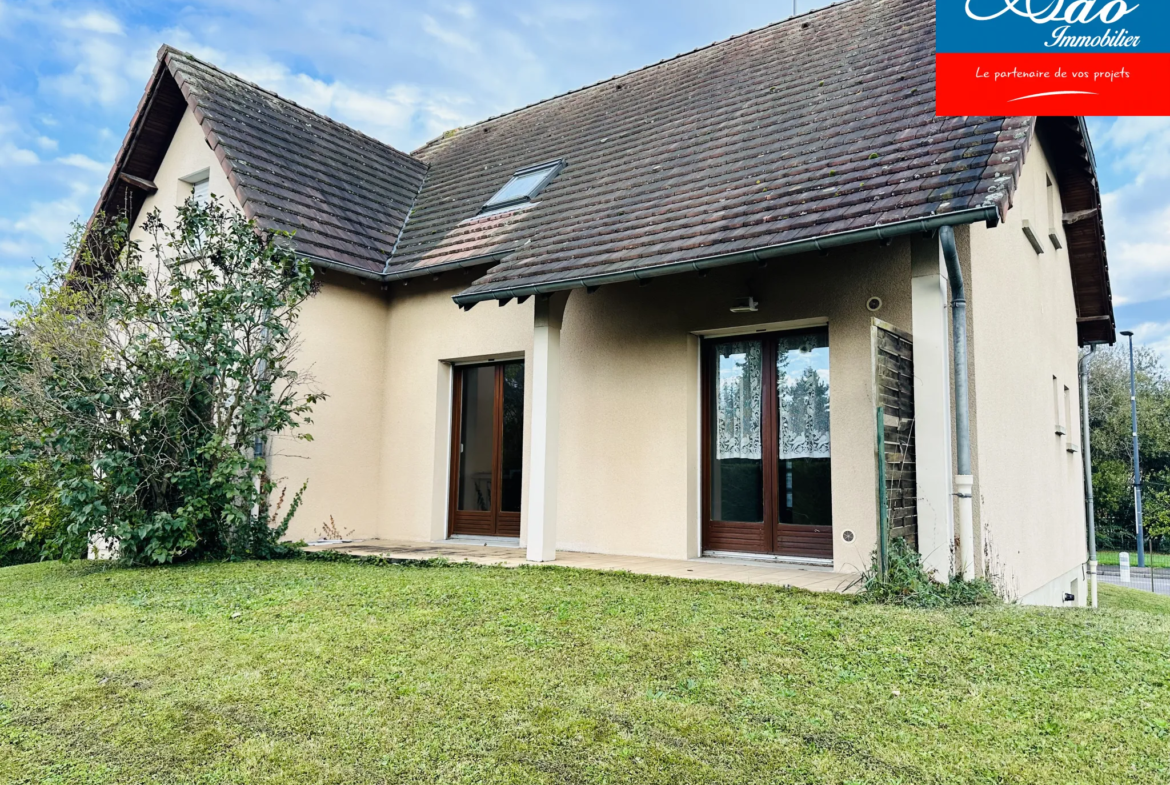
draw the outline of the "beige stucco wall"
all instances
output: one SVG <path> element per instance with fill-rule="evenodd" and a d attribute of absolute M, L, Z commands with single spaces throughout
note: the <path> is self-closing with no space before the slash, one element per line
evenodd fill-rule
<path fill-rule="evenodd" d="M 303 374 L 306 389 L 320 390 L 328 397 L 314 408 L 312 423 L 301 429 L 314 437 L 311 442 L 293 438 L 290 433 L 273 438 L 269 447 L 272 475 L 287 491 L 287 499 L 308 480 L 302 505 L 289 528 L 289 538 L 313 540 L 324 534 L 323 525 L 331 519 L 341 534 L 358 538 L 377 537 L 383 445 L 382 432 L 385 403 L 384 393 L 388 308 L 379 283 L 327 271 L 318 271 L 319 291 L 303 304 L 298 327 L 297 371 Z"/>
<path fill-rule="evenodd" d="M 1001 579 L 1012 596 L 1022 598 L 1069 573 L 1087 558 L 1083 504 L 1083 473 L 1080 452 L 1068 452 L 1069 445 L 1080 446 L 1076 316 L 1067 250 L 1056 250 L 1048 238 L 1050 224 L 1046 175 L 1056 182 L 1039 141 L 1033 140 L 1008 219 L 992 230 L 978 224 L 969 231 L 973 427 L 977 505 L 977 559 Z M 1045 248 L 1038 256 L 1021 229 L 1027 219 Z M 1055 227 L 1065 247 L 1058 192 L 1053 188 Z M 1056 435 L 1057 403 L 1067 435 Z M 1054 403 L 1053 376 L 1058 390 Z M 1067 407 L 1063 391 L 1069 387 Z"/>
<path fill-rule="evenodd" d="M 379 531 L 382 537 L 418 540 L 436 540 L 446 537 L 452 401 L 452 363 L 525 358 L 531 354 L 533 315 L 532 301 L 500 308 L 494 303 L 484 303 L 464 314 L 450 298 L 473 280 L 473 271 L 447 273 L 437 281 L 423 278 L 391 286 L 384 382 L 385 391 L 380 504 L 381 521 Z M 525 402 L 526 436 L 531 408 L 530 368 L 526 368 Z M 528 438 L 524 441 L 524 485 L 527 489 Z"/>
<path fill-rule="evenodd" d="M 303 305 L 298 332 L 301 342 L 296 366 L 310 384 L 326 392 L 329 398 L 316 406 L 313 424 L 304 429 L 316 437 L 312 443 L 277 435 L 270 444 L 272 477 L 287 490 L 286 503 L 306 479 L 310 480 L 303 503 L 290 528 L 289 536 L 294 539 L 314 539 L 331 514 L 338 528 L 357 537 L 373 537 L 377 533 L 382 440 L 383 391 L 388 309 L 379 284 L 327 272 L 319 274 L 320 290 Z M 141 228 L 141 221 L 156 207 L 166 225 L 175 226 L 178 206 L 191 195 L 192 187 L 180 179 L 208 169 L 210 193 L 238 210 L 239 204 L 217 158 L 207 145 L 203 131 L 189 111 L 183 116 L 154 181 L 159 190 L 145 202 L 132 235 L 150 260 L 151 239 Z"/>
<path fill-rule="evenodd" d="M 192 113 L 187 110 L 182 118 L 154 180 L 158 190 L 144 201 L 137 224 L 132 231 L 131 239 L 139 243 L 145 257 L 149 260 L 153 240 L 140 226 L 153 210 L 158 209 L 163 223 L 170 228 L 177 224 L 177 209 L 192 193 L 192 186 L 181 179 L 205 170 L 209 171 L 209 191 L 227 204 L 239 209 L 239 204 L 218 160 L 207 144 L 203 131 Z"/>
<path fill-rule="evenodd" d="M 910 326 L 909 242 L 885 248 L 873 245 L 774 262 L 765 270 L 752 265 L 713 271 L 705 278 L 689 275 L 658 279 L 648 286 L 614 284 L 591 295 L 576 290 L 568 300 L 561 339 L 562 364 L 557 546 L 562 549 L 680 558 L 697 555 L 699 516 L 699 332 L 737 327 L 750 334 L 756 325 L 824 318 L 830 331 L 831 414 L 836 565 L 840 570 L 866 567 L 876 536 L 871 316 L 865 301 L 877 295 L 886 303 L 878 316 L 907 330 Z M 450 360 L 523 355 L 531 360 L 532 305 L 483 303 L 462 314 L 450 299 L 473 275 L 463 272 L 437 282 L 417 281 L 392 287 L 386 372 L 386 407 L 381 537 L 437 540 L 445 534 L 449 451 Z M 746 294 L 749 286 L 762 305 L 755 314 L 730 314 L 731 301 Z M 839 537 L 847 528 L 857 535 L 851 544 Z M 526 418 L 531 412 L 531 384 L 527 384 Z"/>
<path fill-rule="evenodd" d="M 654 280 L 650 285 L 622 284 L 569 296 L 563 327 L 557 546 L 562 549 L 680 558 L 698 555 L 700 515 L 699 336 L 710 331 L 822 320 L 829 325 L 835 568 L 863 570 L 876 539 L 871 318 L 875 316 L 911 332 L 910 240 L 884 248 L 875 244 L 773 261 L 767 268 L 745 265 Z M 450 299 L 479 273 L 471 270 L 386 286 L 334 273 L 321 273 L 321 290 L 303 307 L 299 365 L 328 396 L 314 414 L 313 442 L 273 439 L 273 474 L 293 491 L 307 478 L 310 487 L 289 536 L 312 540 L 331 515 L 338 528 L 355 536 L 437 541 L 447 536 L 452 364 L 523 357 L 528 363 L 525 436 L 530 432 L 533 303 L 483 303 L 464 314 Z M 1037 143 L 1030 154 L 1009 219 L 995 230 L 977 226 L 958 232 L 970 290 L 972 404 L 979 562 L 1001 575 L 1012 594 L 1021 597 L 1061 580 L 1084 558 L 1080 457 L 1065 450 L 1070 442 L 1078 444 L 1075 318 L 1067 256 L 1048 243 L 1047 164 Z M 185 116 L 155 180 L 160 190 L 146 203 L 143 215 L 157 206 L 169 224 L 191 188 L 178 179 L 209 168 L 212 192 L 235 204 L 229 185 L 192 115 Z M 1070 387 L 1066 437 L 1054 435 L 1053 375 L 1064 407 L 1063 387 Z M 1026 217 L 1042 236 L 1047 252 L 1037 258 L 1019 228 Z M 750 291 L 761 303 L 757 313 L 730 314 L 730 304 Z M 865 308 L 873 295 L 885 301 L 877 315 Z M 525 498 L 530 471 L 525 438 Z"/>

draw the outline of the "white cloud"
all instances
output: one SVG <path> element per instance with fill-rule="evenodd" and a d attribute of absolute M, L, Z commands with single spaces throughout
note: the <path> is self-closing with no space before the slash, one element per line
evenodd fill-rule
<path fill-rule="evenodd" d="M 11 319 L 14 314 L 11 308 L 11 301 L 18 299 L 24 299 L 28 294 L 27 288 L 29 283 L 35 279 L 37 270 L 34 266 L 25 264 L 21 266 L 8 266 L 0 267 L 0 322 Z M 4 243 L 0 241 L 0 247 Z"/>
<path fill-rule="evenodd" d="M 0 142 L 0 167 L 19 165 L 34 165 L 39 162 L 39 158 L 36 153 L 30 150 L 21 148 L 9 142 Z"/>
<path fill-rule="evenodd" d="M 122 36 L 124 32 L 121 23 L 111 15 L 100 11 L 89 11 L 78 16 L 68 15 L 64 16 L 61 23 L 65 28 L 78 29 L 89 32 Z"/>
<path fill-rule="evenodd" d="M 32 249 L 30 256 L 39 251 L 57 252 L 63 244 L 73 222 L 88 217 L 95 192 L 92 182 L 74 181 L 69 186 L 69 192 L 60 198 L 49 201 L 33 201 L 24 213 L 13 219 L 0 218 L 0 242 L 4 242 L 10 250 Z M 9 256 L 17 255 L 5 253 Z"/>
<path fill-rule="evenodd" d="M 113 105 L 122 101 L 130 91 L 132 83 L 142 81 L 141 75 L 128 73 L 125 47 L 123 43 L 100 38 L 85 37 L 69 43 L 75 62 L 72 70 L 66 73 L 42 77 L 41 87 L 62 97 L 77 100 L 88 104 Z"/>
<path fill-rule="evenodd" d="M 461 34 L 450 27 L 440 23 L 429 15 L 423 17 L 423 28 L 424 32 L 436 39 L 440 44 L 472 53 L 477 53 L 481 50 L 475 41 Z"/>
<path fill-rule="evenodd" d="M 1098 133 L 1099 163 L 1129 181 L 1103 195 L 1103 209 L 1112 283 L 1116 302 L 1122 304 L 1150 301 L 1170 296 L 1170 183 L 1170 118 L 1154 117 L 1122 117 Z"/>
<path fill-rule="evenodd" d="M 94 160 L 82 154 L 74 153 L 56 159 L 58 163 L 73 167 L 79 168 L 97 174 L 105 174 L 111 169 L 109 165 Z"/>
<path fill-rule="evenodd" d="M 474 19 L 477 13 L 474 5 L 468 2 L 462 2 L 448 7 L 449 11 L 465 19 Z"/>
<path fill-rule="evenodd" d="M 34 165 L 39 162 L 39 157 L 34 151 L 25 148 L 13 140 L 22 136 L 21 130 L 14 117 L 14 113 L 9 106 L 0 106 L 0 169 L 10 166 L 21 166 Z"/>
<path fill-rule="evenodd" d="M 439 90 L 425 90 L 416 85 L 398 84 L 383 89 L 361 90 L 339 80 L 329 81 L 293 71 L 283 64 L 266 57 L 238 57 L 197 45 L 187 45 L 192 53 L 286 98 L 399 148 L 408 150 L 409 145 L 402 142 L 422 135 L 427 139 L 471 120 L 466 111 L 470 101 L 465 97 Z"/>
<path fill-rule="evenodd" d="M 1165 322 L 1144 322 L 1134 329 L 1134 337 L 1136 342 L 1149 346 L 1161 354 L 1166 362 L 1168 368 L 1170 368 L 1170 321 Z"/>
<path fill-rule="evenodd" d="M 22 8 L 18 16 L 21 35 L 46 43 L 37 53 L 39 84 L 42 90 L 61 98 L 104 107 L 118 106 L 139 91 L 147 78 L 153 58 L 153 38 L 138 36 L 128 39 L 124 26 L 116 16 L 105 10 L 72 8 L 67 0 L 63 3 L 30 4 Z"/>

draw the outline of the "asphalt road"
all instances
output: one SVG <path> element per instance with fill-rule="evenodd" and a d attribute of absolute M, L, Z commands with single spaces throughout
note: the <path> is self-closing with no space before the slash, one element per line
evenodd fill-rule
<path fill-rule="evenodd" d="M 1144 568 L 1130 567 L 1130 579 L 1128 583 L 1121 580 L 1119 567 L 1099 565 L 1098 570 L 1099 581 L 1119 586 L 1148 591 L 1153 591 L 1158 594 L 1170 596 L 1170 569 L 1164 568 L 1154 568 L 1153 589 L 1151 587 L 1150 568 Z"/>

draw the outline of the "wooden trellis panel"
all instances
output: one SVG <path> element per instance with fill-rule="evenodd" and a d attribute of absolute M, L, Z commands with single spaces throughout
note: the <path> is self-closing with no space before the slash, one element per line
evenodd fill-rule
<path fill-rule="evenodd" d="M 917 550 L 916 472 L 914 438 L 914 389 L 912 339 L 911 335 L 877 319 L 873 319 L 873 354 L 875 406 L 884 408 L 884 455 L 879 458 L 885 462 L 886 500 L 891 539 L 901 537 Z"/>

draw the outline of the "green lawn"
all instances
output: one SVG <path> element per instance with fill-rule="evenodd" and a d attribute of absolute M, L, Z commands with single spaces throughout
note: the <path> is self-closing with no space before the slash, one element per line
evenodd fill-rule
<path fill-rule="evenodd" d="M 1098 603 L 1100 608 L 1112 610 L 1129 610 L 1170 616 L 1170 597 L 1160 595 L 1137 589 L 1121 587 L 1098 582 Z"/>
<path fill-rule="evenodd" d="M 1151 554 L 1147 553 L 1147 563 L 1152 566 L 1161 568 L 1164 567 L 1170 567 L 1170 554 L 1165 554 L 1159 553 Z M 1119 551 L 1098 551 L 1098 563 L 1102 565 L 1106 565 L 1119 566 Z M 1135 550 L 1129 553 L 1131 567 L 1137 567 L 1137 555 Z"/>
<path fill-rule="evenodd" d="M 398 567 L 301 560 L 129 570 L 90 564 L 41 564 L 0 569 L 0 782 L 9 783 L 806 783 L 1164 783 L 1170 780 L 1170 618 L 1148 613 L 1007 608 L 930 612 L 859 605 L 847 598 L 757 587 L 545 568 Z"/>

